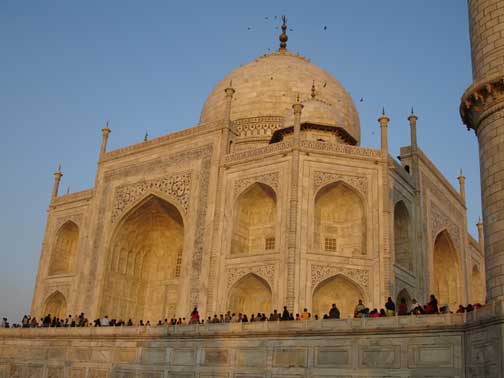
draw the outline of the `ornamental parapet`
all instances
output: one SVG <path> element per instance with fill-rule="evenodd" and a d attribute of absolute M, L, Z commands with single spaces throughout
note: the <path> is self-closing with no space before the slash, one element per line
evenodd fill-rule
<path fill-rule="evenodd" d="M 491 114 L 500 109 L 504 108 L 504 75 L 499 75 L 491 78 L 476 82 L 467 89 L 462 96 L 460 108 L 460 114 L 463 122 L 467 127 L 469 129 L 473 129 L 477 132 L 479 126 L 483 120 Z"/>
<path fill-rule="evenodd" d="M 73 193 L 61 195 L 57 197 L 52 200 L 50 205 L 51 207 L 74 202 L 86 201 L 91 199 L 92 198 L 94 193 L 94 189 L 89 189 L 85 190 Z"/>

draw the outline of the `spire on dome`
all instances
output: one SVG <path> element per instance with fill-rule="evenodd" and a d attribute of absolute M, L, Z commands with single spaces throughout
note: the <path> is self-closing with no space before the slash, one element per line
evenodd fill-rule
<path fill-rule="evenodd" d="M 285 14 L 282 18 L 283 23 L 281 27 L 282 29 L 282 33 L 279 37 L 280 42 L 280 46 L 279 51 L 286 51 L 287 49 L 287 45 L 288 37 L 286 33 L 287 27 L 286 22 L 287 20 Z"/>
<path fill-rule="evenodd" d="M 315 80 L 313 80 L 311 90 L 311 98 L 315 98 L 316 96 Z"/>

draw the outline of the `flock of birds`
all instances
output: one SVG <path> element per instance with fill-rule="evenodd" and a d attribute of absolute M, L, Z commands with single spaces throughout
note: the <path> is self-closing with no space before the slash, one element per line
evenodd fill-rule
<path fill-rule="evenodd" d="M 274 15 L 276 16 L 270 17 L 268 16 L 264 17 L 265 21 L 276 20 L 277 20 L 281 17 Z M 328 29 L 327 25 L 324 25 L 322 28 L 323 31 L 325 31 Z M 247 29 L 248 31 L 252 31 L 253 29 L 253 27 L 252 26 L 248 26 Z M 275 26 L 275 29 L 278 30 L 281 28 L 279 26 Z M 289 27 L 288 31 L 294 31 L 294 29 L 290 28 Z"/>

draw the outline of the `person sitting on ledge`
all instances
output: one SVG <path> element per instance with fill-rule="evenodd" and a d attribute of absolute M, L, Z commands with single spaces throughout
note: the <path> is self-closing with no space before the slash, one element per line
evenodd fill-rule
<path fill-rule="evenodd" d="M 414 298 L 413 297 L 411 305 L 409 309 L 409 313 L 417 315 L 422 313 L 422 308 L 420 304 L 418 304 L 416 299 Z"/>
<path fill-rule="evenodd" d="M 301 315 L 300 319 L 303 320 L 308 320 L 310 316 L 310 315 L 307 308 L 304 308 L 304 309 Z"/>
<path fill-rule="evenodd" d="M 328 319 L 339 319 L 340 317 L 340 312 L 335 303 L 333 303 L 331 308 L 329 311 Z"/>
<path fill-rule="evenodd" d="M 464 306 L 460 305 L 459 305 L 457 310 L 456 313 L 464 313 L 465 311 L 465 310 Z"/>
<path fill-rule="evenodd" d="M 466 312 L 471 312 L 475 309 L 474 308 L 472 304 L 468 304 L 466 308 Z"/>
<path fill-rule="evenodd" d="M 446 304 L 440 308 L 440 313 L 443 314 L 447 314 L 452 313 L 449 308 L 448 304 Z"/>
<path fill-rule="evenodd" d="M 408 315 L 408 309 L 405 298 L 401 298 L 401 302 L 398 309 L 398 315 L 401 316 Z"/>
<path fill-rule="evenodd" d="M 365 308 L 365 307 L 363 303 L 362 299 L 359 299 L 357 304 L 354 310 L 354 316 L 355 318 L 362 317 L 362 312 Z"/>
<path fill-rule="evenodd" d="M 380 314 L 376 308 L 374 308 L 369 314 L 369 318 L 379 318 L 380 316 Z"/>
<path fill-rule="evenodd" d="M 380 312 L 380 317 L 386 317 L 387 315 L 385 311 L 385 309 L 381 308 L 379 314 Z"/>

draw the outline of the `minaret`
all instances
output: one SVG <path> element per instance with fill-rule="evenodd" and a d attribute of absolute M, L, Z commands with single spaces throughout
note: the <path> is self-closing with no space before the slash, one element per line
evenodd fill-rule
<path fill-rule="evenodd" d="M 60 165 L 57 170 L 54 174 L 54 181 L 52 193 L 52 197 L 50 198 L 54 199 L 58 196 L 58 192 L 61 179 L 61 178 L 63 175 L 61 171 L 61 165 Z"/>
<path fill-rule="evenodd" d="M 414 113 L 414 111 L 412 107 L 411 112 L 411 113 L 408 118 L 409 123 L 410 127 L 411 151 L 413 153 L 415 153 L 417 149 L 417 139 L 416 126 L 418 118 Z"/>
<path fill-rule="evenodd" d="M 100 159 L 106 152 L 108 140 L 109 135 L 111 131 L 109 127 L 109 121 L 107 121 L 105 126 L 102 130 L 102 141 L 100 151 Z"/>
<path fill-rule="evenodd" d="M 483 223 L 481 222 L 481 218 L 478 218 L 478 221 L 476 225 L 477 226 L 478 234 L 478 241 L 481 249 L 483 252 L 484 246 L 484 240 L 483 227 Z"/>
<path fill-rule="evenodd" d="M 383 107 L 381 116 L 377 119 L 380 125 L 381 135 L 381 147 L 382 155 L 385 157 L 389 156 L 388 155 L 388 139 L 387 130 L 390 119 L 385 115 L 385 110 Z"/>
<path fill-rule="evenodd" d="M 488 301 L 504 300 L 504 222 L 504 208 L 502 204 L 504 200 L 504 177 L 496 172 L 504 172 L 504 151 L 502 147 L 504 138 L 504 51 L 503 38 L 501 32 L 504 27 L 504 18 L 502 14 L 502 0 L 468 0 L 472 61 L 473 83 L 465 92 L 462 98 L 460 109 L 462 119 L 468 128 L 474 129 L 478 139 L 479 147 L 484 237 L 485 247 L 487 294 Z"/>
<path fill-rule="evenodd" d="M 466 201 L 465 184 L 465 177 L 463 174 L 463 172 L 461 168 L 459 176 L 457 178 L 459 182 L 459 192 L 465 204 Z"/>
<path fill-rule="evenodd" d="M 223 149 L 227 154 L 231 153 L 231 149 L 234 137 L 234 131 L 232 128 L 231 114 L 232 102 L 235 91 L 232 85 L 232 81 L 230 81 L 229 86 L 224 90 L 226 98 L 224 121 L 225 127 L 223 133 L 224 133 L 223 138 L 225 145 Z"/>

